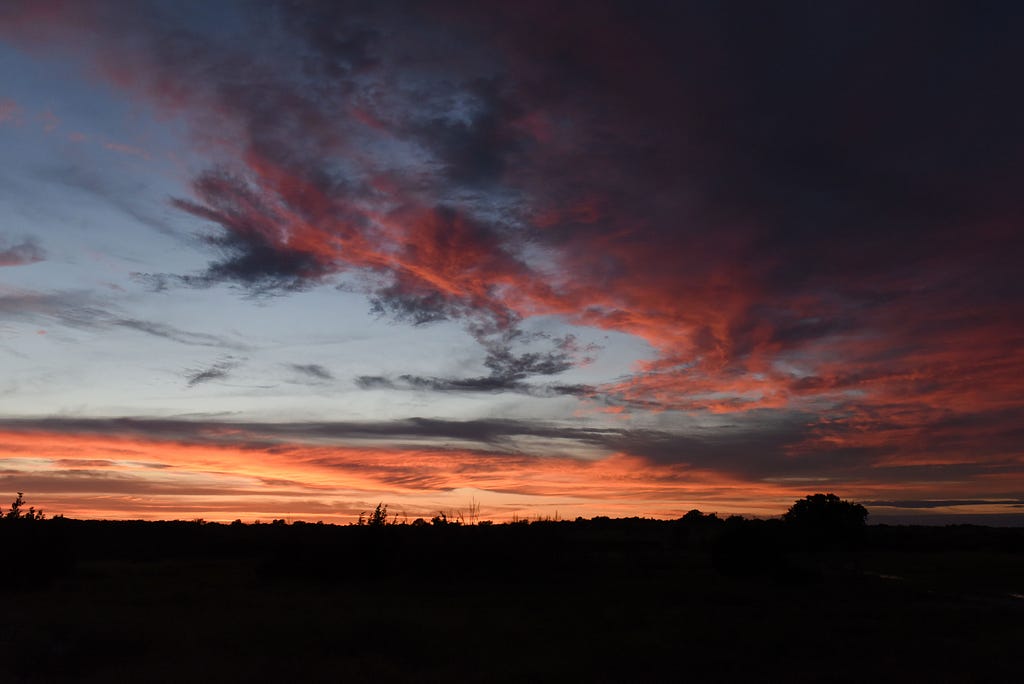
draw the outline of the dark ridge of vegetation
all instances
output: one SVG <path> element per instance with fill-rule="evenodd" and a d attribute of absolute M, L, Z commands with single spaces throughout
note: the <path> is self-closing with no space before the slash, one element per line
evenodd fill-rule
<path fill-rule="evenodd" d="M 715 570 L 724 575 L 794 578 L 793 558 L 801 554 L 833 552 L 860 553 L 897 550 L 906 552 L 973 551 L 1024 553 L 1024 529 L 968 526 L 926 527 L 866 526 L 867 511 L 861 505 L 844 501 L 833 495 L 816 494 L 796 502 L 781 519 L 723 518 L 693 510 L 677 520 L 599 517 L 569 521 L 543 520 L 467 525 L 442 513 L 429 521 L 400 522 L 383 504 L 351 526 L 276 520 L 270 523 L 221 523 L 201 521 L 108 521 L 67 519 L 59 516 L 48 521 L 32 508 L 25 511 L 21 492 L 7 514 L 0 519 L 0 538 L 7 557 L 20 559 L 0 566 L 0 584 L 8 586 L 42 584 L 70 571 L 80 562 L 111 561 L 148 562 L 170 559 L 249 559 L 267 576 L 347 580 L 355 577 L 384 578 L 407 576 L 465 579 L 461 568 L 472 568 L 472 577 L 482 580 L 528 578 L 540 565 L 548 577 L 644 572 L 673 565 L 682 557 L 695 554 L 707 556 Z"/>
<path fill-rule="evenodd" d="M 1020 668 L 1015 649 L 1024 631 L 1024 528 L 866 526 L 864 508 L 825 494 L 801 499 L 782 519 L 754 520 L 691 511 L 677 520 L 603 517 L 471 525 L 450 514 L 405 523 L 382 504 L 356 524 L 162 522 L 43 519 L 19 495 L 12 515 L 0 517 L 0 603 L 8 609 L 0 630 L 0 681 L 310 681 L 664 681 L 668 679 L 806 681 L 885 681 L 912 667 L 915 681 L 1011 681 Z"/>

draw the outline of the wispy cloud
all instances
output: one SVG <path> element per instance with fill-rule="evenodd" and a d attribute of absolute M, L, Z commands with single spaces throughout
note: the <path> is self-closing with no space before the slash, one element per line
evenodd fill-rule
<path fill-rule="evenodd" d="M 329 381 L 334 380 L 334 377 L 327 368 L 318 364 L 305 364 L 291 363 L 287 366 L 297 373 L 308 378 L 319 381 Z"/>
<path fill-rule="evenodd" d="M 551 383 L 547 384 L 529 383 L 513 378 L 493 375 L 464 378 L 452 378 L 428 377 L 404 374 L 393 378 L 382 376 L 359 376 L 355 378 L 356 385 L 362 389 L 385 389 L 442 392 L 487 393 L 512 392 L 540 397 L 547 397 L 564 395 L 577 396 L 593 394 L 595 390 L 592 386 Z"/>
<path fill-rule="evenodd" d="M 150 180 L 144 176 L 118 180 L 103 176 L 95 169 L 84 163 L 64 161 L 59 163 L 52 163 L 30 170 L 34 177 L 46 183 L 55 183 L 77 191 L 89 194 L 132 219 L 159 232 L 182 241 L 194 242 L 193 238 L 186 236 L 180 227 L 170 220 L 165 214 L 171 211 L 162 203 L 147 202 L 142 199 L 149 197 Z"/>
<path fill-rule="evenodd" d="M 215 347 L 239 350 L 250 349 L 249 345 L 212 334 L 192 332 L 176 328 L 166 324 L 150 321 L 126 318 L 112 320 L 112 325 L 130 329 L 190 346 L 198 346 Z"/>
<path fill-rule="evenodd" d="M 204 383 L 226 379 L 234 369 L 241 365 L 241 361 L 228 356 L 227 358 L 220 360 L 209 366 L 203 368 L 191 370 L 186 373 L 187 386 L 191 388 Z"/>
<path fill-rule="evenodd" d="M 7 266 L 16 266 L 34 263 L 42 261 L 46 258 L 46 253 L 35 238 L 26 238 L 19 242 L 13 242 L 0 238 L 0 267 Z"/>
<path fill-rule="evenodd" d="M 242 351 L 250 349 L 250 345 L 227 337 L 206 333 L 184 330 L 168 324 L 127 316 L 109 302 L 87 291 L 66 291 L 46 292 L 24 291 L 0 291 L 0 311 L 9 319 L 36 320 L 47 320 L 58 324 L 81 329 L 107 330 L 118 328 L 131 330 L 190 346 L 200 346 Z"/>
<path fill-rule="evenodd" d="M 514 327 L 496 333 L 492 331 L 477 331 L 477 339 L 487 352 L 483 364 L 491 372 L 486 375 L 471 377 L 443 377 L 402 374 L 395 378 L 369 375 L 356 377 L 355 382 L 361 389 L 398 389 L 441 392 L 491 393 L 512 392 L 536 396 L 581 395 L 593 393 L 594 388 L 577 384 L 528 382 L 529 378 L 540 376 L 556 376 L 576 366 L 581 349 L 573 335 L 553 339 L 549 336 L 529 336 Z M 540 351 L 517 350 L 515 345 L 535 343 L 538 339 L 552 348 Z M 585 352 L 597 350 L 595 345 L 586 345 Z"/>

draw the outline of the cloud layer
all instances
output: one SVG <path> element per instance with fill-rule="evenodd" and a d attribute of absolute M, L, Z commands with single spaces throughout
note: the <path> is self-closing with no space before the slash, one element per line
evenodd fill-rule
<path fill-rule="evenodd" d="M 1024 477 L 1024 291 L 1019 273 L 1024 254 L 1019 176 L 1024 150 L 1024 96 L 1013 85 L 1024 56 L 1024 11 L 1010 6 L 979 8 L 940 1 L 923 13 L 908 4 L 827 3 L 822 5 L 569 3 L 229 3 L 208 11 L 189 4 L 52 2 L 10 4 L 0 12 L 0 37 L 26 49 L 55 46 L 85 59 L 91 75 L 186 125 L 210 164 L 190 177 L 191 195 L 170 200 L 177 212 L 193 218 L 209 255 L 205 268 L 187 273 L 144 272 L 137 277 L 157 289 L 233 287 L 257 299 L 330 286 L 366 293 L 370 310 L 422 330 L 442 320 L 459 321 L 483 349 L 485 372 L 385 373 L 371 370 L 352 379 L 366 390 L 577 397 L 584 413 L 693 416 L 738 425 L 743 439 L 628 433 L 595 444 L 664 467 L 679 463 L 756 482 L 785 477 L 890 482 L 973 480 Z M 653 353 L 627 375 L 591 386 L 559 378 L 591 362 L 600 349 L 580 349 L 569 336 L 526 334 L 524 323 L 538 317 L 640 337 Z M 222 339 L 142 320 L 89 318 L 194 345 L 223 346 Z M 0 266 L 30 263 L 44 257 L 36 242 L 0 245 Z M 188 386 L 225 379 L 235 361 L 191 371 Z M 291 371 L 308 381 L 331 382 L 335 375 L 318 364 L 292 364 Z"/>
<path fill-rule="evenodd" d="M 1022 503 L 1000 472 L 987 468 L 929 469 L 917 483 L 904 472 L 875 478 L 866 471 L 820 472 L 806 463 L 786 468 L 770 457 L 739 464 L 729 457 L 745 438 L 715 434 L 686 439 L 664 432 L 560 426 L 502 420 L 456 422 L 422 419 L 384 423 L 240 423 L 189 420 L 51 418 L 7 420 L 0 427 L 0 438 L 5 454 L 0 480 L 34 492 L 39 503 L 64 509 L 66 514 L 159 517 L 194 517 L 198 512 L 211 519 L 278 516 L 283 512 L 345 522 L 383 498 L 416 516 L 466 504 L 470 497 L 485 498 L 487 516 L 551 514 L 556 509 L 569 516 L 622 513 L 677 517 L 696 506 L 707 510 L 768 514 L 781 510 L 808 489 L 842 477 L 850 494 L 870 503 L 873 511 L 944 513 L 961 506 L 976 514 L 1013 514 Z M 983 497 L 947 499 L 941 493 L 985 492 Z M 916 494 L 915 500 L 892 499 L 896 495 Z"/>

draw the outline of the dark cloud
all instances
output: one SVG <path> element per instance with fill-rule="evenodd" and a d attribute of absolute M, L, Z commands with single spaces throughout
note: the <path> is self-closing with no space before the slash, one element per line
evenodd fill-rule
<path fill-rule="evenodd" d="M 1012 52 L 1004 24 L 989 14 L 942 5 L 924 21 L 902 8 L 870 9 L 844 3 L 825 9 L 748 7 L 743 11 L 703 6 L 653 7 L 637 12 L 613 3 L 588 13 L 530 5 L 511 13 L 495 6 L 482 13 L 459 8 L 403 12 L 344 4 L 335 8 L 315 3 L 277 8 L 315 89 L 332 87 L 361 105 L 360 112 L 434 159 L 445 174 L 428 182 L 415 162 L 386 171 L 399 192 L 457 201 L 483 227 L 550 203 L 570 206 L 601 196 L 600 221 L 562 218 L 527 239 L 580 250 L 592 266 L 584 240 L 621 234 L 627 215 L 634 227 L 607 246 L 611 279 L 636 275 L 633 259 L 643 257 L 652 277 L 673 268 L 676 275 L 651 285 L 697 296 L 690 278 L 739 263 L 740 284 L 768 300 L 745 309 L 708 343 L 738 364 L 767 342 L 797 347 L 838 333 L 834 325 L 809 323 L 785 300 L 815 279 L 860 298 L 836 278 L 888 271 L 897 263 L 919 270 L 943 243 L 924 239 L 939 232 L 954 241 L 961 222 L 990 210 L 1006 175 L 990 155 L 1010 161 L 1020 150 L 996 144 L 994 137 L 1017 129 L 1019 98 L 1006 98 L 1000 75 Z M 250 149 L 275 170 L 256 181 L 291 211 L 333 223 L 353 210 L 336 195 L 340 182 L 363 199 L 375 199 L 365 184 L 369 169 L 336 168 L 323 153 L 348 134 L 370 143 L 373 135 L 339 114 L 342 102 L 323 91 L 311 98 L 284 75 L 233 55 L 260 78 L 259 96 L 225 69 L 213 68 L 214 92 L 244 124 Z M 225 280 L 262 292 L 301 289 L 352 263 L 344 253 L 327 258 L 270 238 L 287 220 L 248 185 L 225 174 L 207 174 L 196 180 L 198 202 L 179 201 L 178 206 L 223 227 L 211 243 L 226 254 L 205 273 L 177 281 L 197 286 Z M 497 296 L 455 296 L 399 262 L 385 268 L 391 283 L 373 293 L 375 308 L 417 323 L 468 316 L 502 304 Z M 181 49 L 170 39 L 156 42 L 165 71 L 182 65 Z M 367 86 L 391 75 L 399 79 L 393 97 L 383 99 Z M 516 238 L 489 228 L 491 253 L 516 247 Z M 751 226 L 731 234 L 732 247 L 713 234 L 724 223 Z M 464 268 L 441 274 L 434 260 L 419 264 L 446 278 L 465 275 Z M 383 43 L 382 34 L 401 27 L 402 43 Z M 214 68 L 230 60 L 213 51 L 202 56 Z M 478 186 L 501 181 L 501 192 L 482 193 Z M 353 226 L 325 230 L 345 241 Z M 492 46 L 472 38 L 475 32 L 496 36 Z M 857 239 L 858 250 L 835 249 L 846 239 Z M 434 47 L 438 37 L 462 38 L 443 48 Z M 973 71 L 957 63 L 967 53 L 975 60 Z M 978 174 L 967 187 L 958 182 L 970 171 Z M 910 49 L 909 45 L 943 46 L 937 51 Z M 448 254 L 466 250 L 466 244 L 450 244 Z"/>
<path fill-rule="evenodd" d="M 229 376 L 231 371 L 240 365 L 240 361 L 230 358 L 219 361 L 208 367 L 201 369 L 188 371 L 186 375 L 188 388 L 194 387 L 199 384 L 225 379 Z"/>
<path fill-rule="evenodd" d="M 444 392 L 450 391 L 457 392 L 482 392 L 486 393 L 510 391 L 519 391 L 526 392 L 529 388 L 523 383 L 492 377 L 483 377 L 456 379 L 448 379 L 433 377 L 427 377 L 405 374 L 392 379 L 382 376 L 360 376 L 355 379 L 356 385 L 363 389 L 399 389 Z"/>
<path fill-rule="evenodd" d="M 563 395 L 581 396 L 595 392 L 594 388 L 586 385 L 546 384 L 527 383 L 520 380 L 495 375 L 466 378 L 450 378 L 428 377 L 405 374 L 392 378 L 377 376 L 359 376 L 354 380 L 361 389 L 386 389 L 440 392 L 487 393 L 514 392 L 539 397 L 550 397 Z"/>
<path fill-rule="evenodd" d="M 378 315 L 388 315 L 399 321 L 410 323 L 417 326 L 447 320 L 452 316 L 455 308 L 443 295 L 435 292 L 416 294 L 405 292 L 396 284 L 376 291 L 370 298 L 371 312 Z"/>
<path fill-rule="evenodd" d="M 463 440 L 485 445 L 498 445 L 515 436 L 547 437 L 556 439 L 571 438 L 598 444 L 609 435 L 621 434 L 621 431 L 587 427 L 573 427 L 499 419 L 460 421 L 424 418 L 389 421 L 288 422 L 262 423 L 193 419 L 188 420 L 145 418 L 96 418 L 50 417 L 29 419 L 7 418 L 0 420 L 0 428 L 11 431 L 101 435 L 108 434 L 124 434 L 163 440 L 202 443 L 234 443 L 237 435 L 245 435 L 252 443 L 264 446 L 278 442 L 373 440 L 384 438 L 403 440 L 414 438 L 440 441 Z"/>
<path fill-rule="evenodd" d="M 791 450 L 806 439 L 811 415 L 794 416 L 789 412 L 760 411 L 755 420 L 680 426 L 674 429 L 616 427 L 599 428 L 576 422 L 546 422 L 494 419 L 459 421 L 419 418 L 392 421 L 255 423 L 224 420 L 190 420 L 127 418 L 104 419 L 60 417 L 33 419 L 3 419 L 0 430 L 19 433 L 126 436 L 185 444 L 209 444 L 265 452 L 331 445 L 391 450 L 414 447 L 416 451 L 459 452 L 487 458 L 494 456 L 520 458 L 569 457 L 587 462 L 613 454 L 625 454 L 662 469 L 684 468 L 696 478 L 713 473 L 744 482 L 753 489 L 768 487 L 836 487 L 842 483 L 870 482 L 872 487 L 892 488 L 918 482 L 936 488 L 974 484 L 994 493 L 987 500 L 1013 507 L 1022 500 L 1010 490 L 990 487 L 993 477 L 1009 482 L 1019 478 L 1021 465 L 1012 459 L 997 462 L 926 463 L 905 466 L 888 462 L 885 454 L 837 449 L 805 453 Z M 886 500 L 866 497 L 865 505 L 900 506 Z M 970 500 L 987 501 L 982 496 Z"/>
<path fill-rule="evenodd" d="M 315 380 L 324 381 L 329 381 L 335 379 L 328 369 L 318 364 L 298 364 L 292 363 L 287 366 L 299 374 Z"/>
<path fill-rule="evenodd" d="M 658 465 L 687 465 L 697 468 L 753 478 L 811 476 L 820 478 L 863 471 L 874 463 L 873 457 L 834 459 L 824 466 L 819 457 L 797 457 L 784 461 L 780 458 L 787 444 L 798 441 L 806 427 L 790 416 L 764 415 L 757 428 L 732 426 L 688 430 L 684 433 L 654 429 L 604 428 L 567 424 L 496 419 L 461 421 L 420 418 L 393 421 L 357 422 L 249 423 L 244 422 L 131 418 L 110 419 L 66 418 L 0 420 L 0 428 L 17 431 L 41 431 L 74 434 L 122 434 L 187 443 L 231 444 L 256 449 L 272 449 L 274 445 L 334 442 L 341 445 L 372 445 L 386 447 L 415 441 L 418 449 L 449 450 L 456 448 L 488 454 L 532 454 L 541 443 L 549 456 L 568 455 L 587 458 L 614 453 L 627 453 Z M 210 381 L 231 370 L 225 363 L 209 368 Z M 968 472 L 950 473 L 954 476 L 967 476 Z"/>
<path fill-rule="evenodd" d="M 490 375 L 458 378 L 403 374 L 393 378 L 381 376 L 359 376 L 354 380 L 361 389 L 392 389 L 443 392 L 487 393 L 513 392 L 539 397 L 593 395 L 595 388 L 580 384 L 544 383 L 526 382 L 530 377 L 558 375 L 574 367 L 579 354 L 596 350 L 597 346 L 592 344 L 581 347 L 573 334 L 558 338 L 545 335 L 527 335 L 518 328 L 510 328 L 493 335 L 490 331 L 475 331 L 478 340 L 487 351 L 483 364 L 490 370 Z M 515 344 L 528 344 L 539 340 L 549 345 L 551 349 L 540 351 L 515 351 Z"/>
<path fill-rule="evenodd" d="M 287 228 L 287 222 L 280 212 L 269 207 L 259 193 L 242 179 L 227 172 L 206 172 L 194 182 L 194 190 L 205 204 L 179 199 L 172 200 L 175 206 L 194 215 L 212 222 L 226 229 L 205 238 L 209 244 L 223 253 L 223 258 L 215 260 L 203 274 L 172 277 L 182 284 L 193 287 L 205 287 L 222 282 L 238 283 L 256 294 L 302 290 L 321 280 L 335 269 L 321 260 L 314 252 L 291 247 L 279 240 Z"/>
<path fill-rule="evenodd" d="M 514 380 L 523 379 L 532 375 L 555 375 L 563 372 L 573 367 L 569 353 L 560 349 L 550 352 L 528 352 L 516 354 L 506 345 L 493 344 L 488 347 L 484 365 L 490 369 L 493 377 Z"/>
<path fill-rule="evenodd" d="M 501 81 L 495 78 L 471 81 L 460 91 L 453 95 L 451 106 L 427 120 L 413 125 L 411 132 L 436 153 L 447 177 L 453 183 L 471 187 L 500 181 L 510 160 L 521 145 L 523 138 L 509 125 L 523 113 L 520 107 L 507 93 L 502 93 Z"/>
<path fill-rule="evenodd" d="M 43 261 L 47 255 L 36 239 L 30 237 L 24 239 L 20 242 L 14 243 L 0 238 L 0 267 L 24 265 Z"/>

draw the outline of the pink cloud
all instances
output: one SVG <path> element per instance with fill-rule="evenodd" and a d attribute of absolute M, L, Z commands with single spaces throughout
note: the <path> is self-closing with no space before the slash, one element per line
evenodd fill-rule
<path fill-rule="evenodd" d="M 22 115 L 22 109 L 16 102 L 10 99 L 0 99 L 0 124 L 9 123 L 20 124 Z"/>

